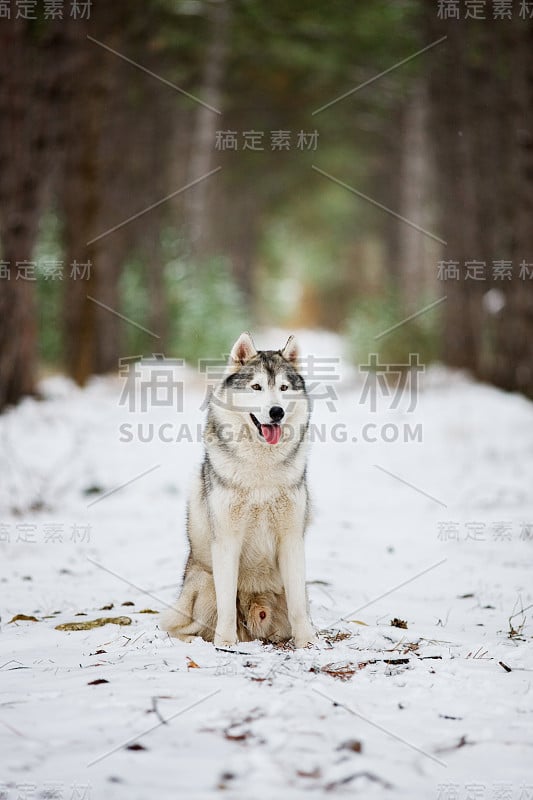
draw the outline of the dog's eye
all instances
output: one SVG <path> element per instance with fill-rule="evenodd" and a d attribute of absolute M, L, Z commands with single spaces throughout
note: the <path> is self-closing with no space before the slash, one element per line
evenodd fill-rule
<path fill-rule="evenodd" d="M 263 388 L 258 384 L 256 383 L 251 386 L 252 389 L 256 391 L 259 391 Z"/>
<path fill-rule="evenodd" d="M 283 392 L 288 390 L 288 385 L 284 384 L 280 386 L 280 391 L 282 391 Z"/>

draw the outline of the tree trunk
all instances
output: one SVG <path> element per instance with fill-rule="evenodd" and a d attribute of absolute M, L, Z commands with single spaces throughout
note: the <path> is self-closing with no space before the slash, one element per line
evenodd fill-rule
<path fill-rule="evenodd" d="M 428 95 L 430 99 L 429 117 L 431 137 L 433 144 L 437 177 L 436 186 L 440 209 L 439 229 L 443 239 L 448 242 L 441 256 L 447 261 L 458 261 L 461 274 L 460 280 L 448 280 L 442 284 L 447 300 L 444 307 L 443 354 L 445 361 L 452 366 L 476 371 L 478 360 L 478 337 L 475 308 L 477 288 L 464 279 L 464 262 L 470 260 L 480 258 L 476 232 L 476 212 L 474 188 L 476 176 L 473 158 L 475 154 L 472 139 L 477 125 L 473 108 L 472 83 L 468 68 L 468 37 L 464 35 L 465 22 L 438 23 L 434 4 L 427 0 L 428 33 L 434 40 L 445 33 L 448 38 L 433 55 L 434 60 L 429 75 Z"/>
<path fill-rule="evenodd" d="M 82 386 L 92 374 L 115 372 L 121 353 L 121 342 L 125 323 L 120 317 L 119 278 L 132 233 L 125 221 L 137 210 L 143 195 L 130 189 L 135 162 L 128 157 L 136 131 L 126 108 L 128 81 L 132 81 L 131 68 L 113 55 L 108 54 L 80 34 L 81 24 L 79 20 L 71 24 L 74 45 L 65 108 L 65 152 L 62 181 L 59 194 L 64 221 L 64 239 L 67 263 L 90 264 L 85 277 L 70 278 L 64 282 L 64 304 L 65 358 L 68 373 Z M 103 32 L 92 31 L 96 37 L 105 38 L 114 32 L 114 19 L 103 14 L 98 20 Z M 121 226 L 110 232 L 115 225 Z M 122 159 L 116 157 L 120 151 Z"/>
<path fill-rule="evenodd" d="M 208 0 L 208 19 L 209 37 L 204 64 L 204 74 L 199 98 L 206 104 L 219 110 L 222 103 L 222 87 L 228 43 L 230 16 L 230 0 Z M 188 182 L 194 181 L 210 172 L 214 165 L 216 130 L 222 118 L 214 111 L 203 105 L 198 105 L 191 150 Z M 209 198 L 211 193 L 209 179 L 205 179 L 187 191 L 186 199 L 188 211 L 190 241 L 193 255 L 201 259 L 206 256 L 210 249 L 212 226 L 210 218 Z"/>
<path fill-rule="evenodd" d="M 492 318 L 491 358 L 487 360 L 485 374 L 490 380 L 506 389 L 522 391 L 533 398 L 533 139 L 532 127 L 533 109 L 533 63 L 531 55 L 533 46 L 533 21 L 517 19 L 506 28 L 505 46 L 509 55 L 506 74 L 501 75 L 500 105 L 499 109 L 500 133 L 497 146 L 506 148 L 509 157 L 498 173 L 503 179 L 497 194 L 501 202 L 502 236 L 504 246 L 499 248 L 513 264 L 513 281 L 499 282 L 498 289 L 503 292 L 505 306 Z M 520 275 L 521 262 L 529 263 L 528 272 Z"/>
<path fill-rule="evenodd" d="M 437 22 L 434 4 L 427 0 L 428 31 L 433 38 L 446 33 L 448 39 L 435 54 L 430 77 L 430 112 L 439 183 L 439 193 L 444 237 L 449 241 L 444 258 L 459 262 L 460 279 L 446 281 L 445 358 L 450 365 L 470 368 L 474 374 L 511 390 L 521 390 L 533 397 L 533 279 L 519 273 L 521 261 L 533 262 L 533 138 L 531 132 L 533 105 L 533 21 L 515 17 L 511 20 L 461 21 Z M 466 280 L 465 263 L 474 259 L 484 265 L 484 281 Z M 497 277 L 494 266 L 499 262 L 511 263 L 511 279 Z"/>
<path fill-rule="evenodd" d="M 429 200 L 428 148 L 426 111 L 427 101 L 424 85 L 417 81 L 405 104 L 399 135 L 401 146 L 399 166 L 400 180 L 400 204 L 395 209 L 406 219 L 428 232 L 437 234 L 435 222 L 432 218 Z M 416 312 L 431 294 L 435 294 L 435 272 L 433 266 L 436 262 L 441 249 L 439 244 L 412 226 L 401 221 L 395 220 L 398 230 L 398 250 L 401 297 L 403 309 L 407 315 Z M 393 169 L 398 169 L 398 165 L 394 165 Z"/>
<path fill-rule="evenodd" d="M 65 360 L 68 373 L 81 385 L 96 371 L 97 351 L 97 311 L 101 311 L 100 320 L 105 312 L 96 306 L 91 297 L 103 303 L 98 280 L 102 244 L 86 245 L 100 231 L 100 183 L 99 179 L 101 136 L 101 119 L 106 103 L 106 94 L 102 79 L 101 55 L 90 42 L 78 42 L 78 48 L 72 54 L 73 62 L 65 112 L 65 138 L 66 150 L 63 180 L 60 193 L 64 223 L 64 238 L 67 264 L 89 264 L 85 277 L 69 277 L 64 286 L 64 326 Z"/>
<path fill-rule="evenodd" d="M 35 304 L 34 280 L 25 280 L 18 275 L 17 263 L 32 261 L 46 184 L 49 176 L 50 155 L 57 136 L 55 116 L 49 119 L 47 113 L 59 91 L 59 66 L 53 55 L 57 46 L 61 50 L 61 36 L 53 22 L 38 36 L 25 20 L 17 19 L 0 25 L 1 58 L 0 65 L 0 234 L 5 273 L 0 279 L 0 409 L 35 391 L 37 359 L 37 330 Z"/>

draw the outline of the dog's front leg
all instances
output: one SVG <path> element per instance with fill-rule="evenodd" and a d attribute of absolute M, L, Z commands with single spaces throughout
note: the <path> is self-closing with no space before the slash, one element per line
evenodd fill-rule
<path fill-rule="evenodd" d="M 304 647 L 316 641 L 315 632 L 308 615 L 305 581 L 305 563 L 303 531 L 296 528 L 285 533 L 281 536 L 279 547 L 279 565 L 286 597 L 289 620 L 296 648 Z"/>
<path fill-rule="evenodd" d="M 221 535 L 215 535 L 212 545 L 212 561 L 217 607 L 217 622 L 214 640 L 215 646 L 233 646 L 237 640 L 236 602 L 238 573 L 242 539 L 238 534 L 224 531 Z"/>

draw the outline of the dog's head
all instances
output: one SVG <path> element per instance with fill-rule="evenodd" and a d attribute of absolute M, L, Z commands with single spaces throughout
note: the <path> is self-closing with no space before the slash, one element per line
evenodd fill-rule
<path fill-rule="evenodd" d="M 307 427 L 309 409 L 304 380 L 297 368 L 298 352 L 294 337 L 290 337 L 282 350 L 257 350 L 249 333 L 242 333 L 233 346 L 229 361 L 227 374 L 220 388 L 219 396 L 229 412 L 240 414 L 242 422 L 249 427 L 256 440 L 270 446 L 299 437 L 302 426 Z"/>

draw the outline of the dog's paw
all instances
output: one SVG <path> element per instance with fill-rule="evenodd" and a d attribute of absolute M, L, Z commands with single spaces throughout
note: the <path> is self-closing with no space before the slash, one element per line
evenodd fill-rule
<path fill-rule="evenodd" d="M 232 634 L 228 632 L 222 632 L 220 633 L 217 631 L 214 638 L 214 643 L 215 647 L 221 647 L 226 648 L 235 646 L 237 642 L 237 638 L 236 633 Z"/>
<path fill-rule="evenodd" d="M 182 634 L 178 632 L 176 632 L 173 636 L 181 641 L 186 643 L 190 643 L 196 638 L 196 634 Z"/>
<path fill-rule="evenodd" d="M 316 634 L 313 628 L 310 626 L 304 629 L 296 631 L 294 635 L 294 642 L 296 648 L 304 648 L 316 644 L 318 641 Z"/>

